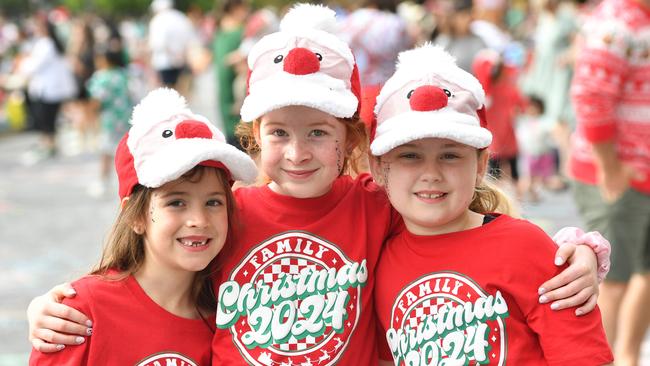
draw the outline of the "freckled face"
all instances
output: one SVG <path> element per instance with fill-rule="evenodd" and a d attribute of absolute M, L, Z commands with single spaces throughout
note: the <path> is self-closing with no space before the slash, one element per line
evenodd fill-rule
<path fill-rule="evenodd" d="M 372 158 L 373 172 L 379 182 L 385 186 L 392 204 L 402 216 L 410 232 L 420 235 L 432 235 L 464 229 L 462 225 L 467 219 L 470 212 L 468 208 L 471 202 L 476 184 L 481 180 L 485 172 L 487 154 L 481 154 L 480 159 L 475 148 L 446 139 L 434 138 L 427 138 L 410 142 L 393 149 L 378 160 Z"/>
<path fill-rule="evenodd" d="M 264 115 L 261 119 L 259 129 L 255 132 L 257 141 L 261 149 L 260 168 L 272 181 L 269 186 L 274 192 L 298 198 L 310 198 L 322 196 L 330 190 L 334 181 L 339 175 L 343 165 L 346 133 L 345 125 L 333 116 L 312 108 L 300 106 L 289 106 L 275 110 Z"/>

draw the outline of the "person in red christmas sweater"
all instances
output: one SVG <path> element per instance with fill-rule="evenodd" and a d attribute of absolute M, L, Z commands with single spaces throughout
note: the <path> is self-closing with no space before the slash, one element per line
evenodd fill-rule
<path fill-rule="evenodd" d="M 608 279 L 601 286 L 602 297 L 599 302 L 602 310 L 605 328 L 610 344 L 615 345 L 617 365 L 637 365 L 641 345 L 650 320 L 650 212 L 650 66 L 650 0 L 604 0 L 593 12 L 585 24 L 579 38 L 578 51 L 571 94 L 576 113 L 577 128 L 573 137 L 569 169 L 575 183 L 574 195 L 579 209 L 589 228 L 600 231 L 612 241 L 612 270 Z"/>
<path fill-rule="evenodd" d="M 550 264 L 555 248 L 553 242 L 541 229 L 526 221 L 495 212 L 507 212 L 507 197 L 485 182 L 488 156 L 487 148 L 492 139 L 483 110 L 485 95 L 477 79 L 457 66 L 453 58 L 440 47 L 426 46 L 400 54 L 398 69 L 379 94 L 376 110 L 378 127 L 370 148 L 373 155 L 370 164 L 375 180 L 386 189 L 392 205 L 403 217 L 406 229 L 386 244 L 376 271 L 375 302 L 381 330 L 380 364 L 411 365 L 609 365 L 613 359 L 606 340 L 598 309 L 579 318 L 567 310 L 557 312 L 538 303 L 534 290 L 547 278 L 561 270 Z"/>
<path fill-rule="evenodd" d="M 148 94 L 134 110 L 132 120 L 133 126 L 120 142 L 115 158 L 122 207 L 108 240 L 101 261 L 91 273 L 71 284 L 78 295 L 64 300 L 65 304 L 85 313 L 92 321 L 93 336 L 79 346 L 62 348 L 61 352 L 45 353 L 35 350 L 31 354 L 30 365 L 179 365 L 195 366 L 211 364 L 210 343 L 214 333 L 216 300 L 211 288 L 210 274 L 217 269 L 216 256 L 220 262 L 228 252 L 228 240 L 235 212 L 230 182 L 234 180 L 253 180 L 257 174 L 255 164 L 247 155 L 226 143 L 223 134 L 204 118 L 189 111 L 183 98 L 171 89 L 157 89 Z"/>
<path fill-rule="evenodd" d="M 374 271 L 384 240 L 402 228 L 401 219 L 391 207 L 385 192 L 366 174 L 359 174 L 355 167 L 367 154 L 366 125 L 358 118 L 360 86 L 353 55 L 347 44 L 330 32 L 335 28 L 335 13 L 328 8 L 302 4 L 293 8 L 281 22 L 280 31 L 266 36 L 253 47 L 247 59 L 250 70 L 249 91 L 242 108 L 241 135 L 245 146 L 258 155 L 263 183 L 259 186 L 239 188 L 234 192 L 242 223 L 235 232 L 234 253 L 213 280 L 218 299 L 216 321 L 217 329 L 212 344 L 212 363 L 216 365 L 368 365 L 376 364 L 377 356 L 374 303 Z M 559 307 L 579 306 L 586 313 L 595 306 L 595 259 L 590 247 L 562 246 L 556 254 L 564 260 L 575 250 L 571 266 L 544 284 L 546 291 L 541 300 L 551 300 Z M 53 323 L 53 318 L 60 318 L 64 307 L 53 303 L 58 291 L 53 291 L 36 300 L 30 308 L 33 342 L 48 350 L 55 344 L 70 342 L 69 334 L 76 334 L 85 317 L 79 312 L 69 311 L 66 321 Z"/>

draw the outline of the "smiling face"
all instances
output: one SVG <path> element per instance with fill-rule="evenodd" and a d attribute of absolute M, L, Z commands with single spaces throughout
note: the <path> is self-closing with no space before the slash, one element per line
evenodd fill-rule
<path fill-rule="evenodd" d="M 372 159 L 373 174 L 378 182 L 386 188 L 392 205 L 402 216 L 409 231 L 418 235 L 433 235 L 463 230 L 468 228 L 472 213 L 469 208 L 474 192 L 474 188 L 482 179 L 486 171 L 487 153 L 478 154 L 475 148 L 446 139 L 434 138 L 424 138 L 399 146 L 377 159 Z"/>
<path fill-rule="evenodd" d="M 153 191 L 145 220 L 140 227 L 144 226 L 145 266 L 159 270 L 186 271 L 196 272 L 205 268 L 223 248 L 228 232 L 228 218 L 226 189 L 214 169 L 205 169 L 195 176 L 199 179 L 181 178 L 168 183 Z"/>
<path fill-rule="evenodd" d="M 269 186 L 274 192 L 298 198 L 310 198 L 322 196 L 327 193 L 343 168 L 346 148 L 346 129 L 344 124 L 331 115 L 312 108 L 300 106 L 290 106 L 277 109 L 262 116 L 259 127 L 255 132 L 255 137 L 261 150 L 260 157 L 260 168 L 272 181 Z"/>

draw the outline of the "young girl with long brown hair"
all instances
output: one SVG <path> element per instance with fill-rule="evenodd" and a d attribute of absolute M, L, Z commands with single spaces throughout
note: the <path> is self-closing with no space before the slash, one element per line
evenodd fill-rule
<path fill-rule="evenodd" d="M 252 180 L 256 175 L 255 165 L 249 157 L 226 143 L 223 135 L 205 119 L 188 110 L 182 97 L 170 89 L 159 89 L 152 92 L 135 108 L 132 120 L 133 126 L 118 147 L 115 160 L 120 187 L 121 209 L 107 241 L 101 260 L 91 273 L 71 284 L 79 296 L 63 302 L 85 313 L 92 321 L 93 336 L 78 347 L 67 347 L 62 352 L 47 354 L 34 350 L 30 360 L 31 365 L 94 365 L 98 364 L 129 365 L 181 364 L 188 365 L 210 365 L 210 344 L 214 331 L 216 302 L 210 278 L 227 254 L 235 212 L 235 204 L 230 185 L 233 180 Z"/>

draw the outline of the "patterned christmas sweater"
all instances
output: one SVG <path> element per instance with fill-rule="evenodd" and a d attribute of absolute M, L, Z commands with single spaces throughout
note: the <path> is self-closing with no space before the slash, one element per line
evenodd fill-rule
<path fill-rule="evenodd" d="M 593 156 L 592 143 L 615 142 L 620 161 L 633 167 L 644 175 L 643 179 L 633 180 L 631 186 L 641 192 L 650 193 L 650 6 L 634 0 L 604 0 L 595 10 L 585 24 L 581 35 L 571 93 L 578 123 L 573 139 L 570 166 L 570 172 L 576 180 L 589 184 L 596 184 L 597 172 Z"/>

